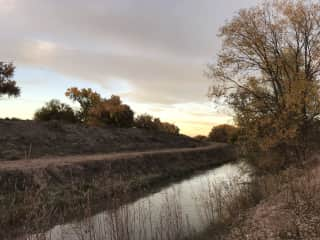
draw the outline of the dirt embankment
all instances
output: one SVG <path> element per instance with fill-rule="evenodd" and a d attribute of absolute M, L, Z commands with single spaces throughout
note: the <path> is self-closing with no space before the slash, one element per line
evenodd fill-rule
<path fill-rule="evenodd" d="M 42 122 L 11 120 L 0 120 L 0 161 L 7 160 L 12 160 L 25 159 L 45 157 L 89 154 L 119 152 L 152 150 L 169 148 L 192 147 L 201 146 L 200 142 L 186 136 L 181 135 L 177 136 L 163 133 L 134 128 L 105 128 L 89 127 L 77 124 L 66 124 L 59 122 Z"/>
<path fill-rule="evenodd" d="M 79 155 L 63 157 L 40 158 L 36 159 L 11 161 L 2 161 L 0 165 L 0 189 L 4 192 L 9 192 L 13 190 L 18 190 L 22 191 L 32 188 L 45 188 L 54 185 L 67 185 L 72 182 L 83 182 L 85 179 L 87 183 L 94 181 L 107 180 L 113 184 L 119 179 L 126 182 L 147 177 L 155 178 L 162 177 L 172 177 L 195 170 L 207 168 L 236 160 L 236 152 L 234 147 L 224 144 L 210 144 L 212 145 L 193 148 L 181 148 L 117 153 L 86 155 Z M 106 182 L 102 185 L 106 188 Z"/>

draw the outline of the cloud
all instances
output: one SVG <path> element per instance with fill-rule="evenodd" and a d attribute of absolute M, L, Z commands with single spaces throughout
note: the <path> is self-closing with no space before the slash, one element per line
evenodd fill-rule
<path fill-rule="evenodd" d="M 106 88 L 112 88 L 114 84 L 126 85 L 128 89 L 126 96 L 137 101 L 144 102 L 174 103 L 195 100 L 202 100 L 206 98 L 205 94 L 210 81 L 202 79 L 202 65 L 198 65 L 192 62 L 187 63 L 166 59 L 147 57 L 127 56 L 123 56 L 102 52 L 90 52 L 77 49 L 68 49 L 51 42 L 45 41 L 40 41 L 26 40 L 22 42 L 16 42 L 14 50 L 9 47 L 3 49 L 1 55 L 19 64 L 45 68 L 58 72 L 71 77 L 76 77 L 85 81 L 97 83 Z M 11 45 L 12 41 L 2 41 L 3 44 Z M 207 84 L 201 84 L 201 81 L 207 81 Z M 116 79 L 122 79 L 118 83 Z"/>
<path fill-rule="evenodd" d="M 203 77 L 203 72 L 206 64 L 218 49 L 219 45 L 216 41 L 215 35 L 220 25 L 225 19 L 223 12 L 230 12 L 232 8 L 226 7 L 226 1 L 217 1 L 205 0 L 199 1 L 187 0 L 182 2 L 167 0 L 159 1 L 139 0 L 107 1 L 97 0 L 93 1 L 71 0 L 62 2 L 49 0 L 0 0 L 10 13 L 11 22 L 7 19 L 9 15 L 0 15 L 0 25 L 2 29 L 8 29 L 0 34 L 2 45 L 0 49 L 1 56 L 13 60 L 19 64 L 45 68 L 90 82 L 100 83 L 106 89 L 117 83 L 108 80 L 112 78 L 125 79 L 132 92 L 126 95 L 136 101 L 146 101 L 162 103 L 169 103 L 188 101 L 199 101 L 204 99 L 210 81 Z M 235 5 L 247 5 L 248 1 Z M 239 1 L 227 0 L 233 4 Z"/>
<path fill-rule="evenodd" d="M 75 79 L 87 83 L 81 85 L 89 87 L 95 86 L 120 95 L 131 104 L 147 104 L 150 109 L 159 107 L 163 108 L 161 117 L 174 121 L 173 115 L 185 126 L 191 128 L 192 122 L 202 131 L 206 130 L 209 122 L 222 121 L 224 114 L 208 111 L 208 107 L 199 107 L 209 100 L 206 96 L 207 90 L 212 81 L 203 76 L 206 64 L 214 58 L 220 48 L 220 43 L 216 35 L 227 18 L 231 18 L 239 8 L 250 6 L 259 0 L 183 0 L 163 0 L 159 1 L 143 0 L 70 0 L 66 1 L 46 0 L 0 0 L 0 26 L 2 30 L 0 34 L 0 51 L 1 61 L 13 61 L 18 68 L 38 69 L 50 73 L 54 72 L 58 75 L 70 80 L 70 82 L 57 80 L 60 89 L 66 89 Z M 26 77 L 20 76 L 19 83 L 26 81 Z M 210 114 L 215 118 L 208 120 Z M 202 122 L 202 127 L 196 124 Z M 53 74 L 48 79 L 52 80 Z"/>

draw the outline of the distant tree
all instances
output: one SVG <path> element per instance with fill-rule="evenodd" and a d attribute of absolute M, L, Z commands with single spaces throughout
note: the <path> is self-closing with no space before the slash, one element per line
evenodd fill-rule
<path fill-rule="evenodd" d="M 158 118 L 155 118 L 152 116 L 148 114 L 144 114 L 137 116 L 137 118 L 135 120 L 135 125 L 137 128 L 141 128 L 151 130 L 160 131 L 176 135 L 178 135 L 180 130 L 179 129 L 178 127 L 173 124 L 165 122 L 160 122 L 162 121 Z"/>
<path fill-rule="evenodd" d="M 93 125 L 106 125 L 120 127 L 132 127 L 134 123 L 134 113 L 128 105 L 123 104 L 119 96 L 112 95 L 110 99 L 104 99 L 99 103 L 90 108 L 88 115 L 88 124 Z"/>
<path fill-rule="evenodd" d="M 87 88 L 79 89 L 75 87 L 73 87 L 68 89 L 67 90 L 65 94 L 65 95 L 71 99 L 71 100 L 79 103 L 81 108 L 77 115 L 78 115 L 79 120 L 82 122 L 87 122 L 88 120 L 90 108 L 91 108 L 102 102 L 103 100 L 99 94 L 91 89 L 92 88 Z"/>
<path fill-rule="evenodd" d="M 199 141 L 207 141 L 208 139 L 208 137 L 203 135 L 198 135 L 194 137 L 193 138 Z"/>
<path fill-rule="evenodd" d="M 53 99 L 45 104 L 45 106 L 40 109 L 35 113 L 34 118 L 35 120 L 42 121 L 48 121 L 55 120 L 73 123 L 77 122 L 77 118 L 73 110 L 69 105 L 62 103 L 58 100 Z"/>
<path fill-rule="evenodd" d="M 166 132 L 174 135 L 178 135 L 180 131 L 180 130 L 176 125 L 169 123 L 165 122 L 161 122 L 160 127 L 160 131 Z"/>
<path fill-rule="evenodd" d="M 138 115 L 135 120 L 135 126 L 138 128 L 140 128 L 152 130 L 156 130 L 158 129 L 158 125 L 155 123 L 154 118 L 154 117 L 148 114 L 141 114 L 143 115 Z"/>
<path fill-rule="evenodd" d="M 12 63 L 6 63 L 0 62 L 0 97 L 3 95 L 13 96 L 16 97 L 20 95 L 20 88 L 16 86 L 16 83 L 12 78 L 14 74 L 15 68 Z"/>
<path fill-rule="evenodd" d="M 208 138 L 210 141 L 226 143 L 232 143 L 236 142 L 238 134 L 238 128 L 231 125 L 223 124 L 224 125 L 219 125 L 212 128 L 211 132 L 209 134 Z"/>
<path fill-rule="evenodd" d="M 81 122 L 91 125 L 100 126 L 110 125 L 120 127 L 132 127 L 134 120 L 134 113 L 128 105 L 123 104 L 119 96 L 112 95 L 109 99 L 102 98 L 100 94 L 94 91 L 90 88 L 79 89 L 75 87 L 67 89 L 65 94 L 72 100 L 78 102 L 81 108 L 78 113 L 78 117 Z"/>

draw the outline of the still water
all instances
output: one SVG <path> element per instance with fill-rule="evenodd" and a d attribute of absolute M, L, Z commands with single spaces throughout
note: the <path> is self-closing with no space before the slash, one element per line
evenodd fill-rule
<path fill-rule="evenodd" d="M 140 199 L 132 203 L 124 205 L 112 210 L 108 210 L 76 222 L 56 226 L 44 234 L 31 236 L 29 239 L 68 240 L 147 240 L 151 239 L 158 240 L 183 239 L 197 232 L 204 231 L 217 216 L 217 212 L 220 207 L 228 201 L 228 193 L 238 190 L 242 182 L 248 181 L 249 175 L 246 166 L 240 163 L 235 164 L 228 164 L 202 173 L 186 180 L 171 185 L 155 193 Z"/>

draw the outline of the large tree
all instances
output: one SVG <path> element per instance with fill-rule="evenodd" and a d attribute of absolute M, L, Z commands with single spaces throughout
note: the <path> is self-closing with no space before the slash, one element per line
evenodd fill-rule
<path fill-rule="evenodd" d="M 0 62 L 0 98 L 2 95 L 15 96 L 19 96 L 20 92 L 20 88 L 16 86 L 16 83 L 12 78 L 14 74 L 15 68 L 13 65 L 14 64 L 8 63 Z"/>
<path fill-rule="evenodd" d="M 240 10 L 236 16 L 221 28 L 220 36 L 223 42 L 223 46 L 218 58 L 217 64 L 209 66 L 209 76 L 214 79 L 214 83 L 210 90 L 210 95 L 219 98 L 223 98 L 232 108 L 235 112 L 235 119 L 246 139 L 253 145 L 261 149 L 268 149 L 277 147 L 294 149 L 298 153 L 304 155 L 310 128 L 320 114 L 319 90 L 320 70 L 320 4 L 312 1 L 279 0 L 277 1 L 267 1 L 263 4 L 253 8 Z"/>

